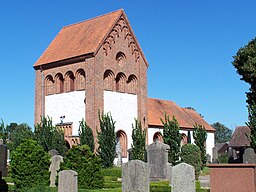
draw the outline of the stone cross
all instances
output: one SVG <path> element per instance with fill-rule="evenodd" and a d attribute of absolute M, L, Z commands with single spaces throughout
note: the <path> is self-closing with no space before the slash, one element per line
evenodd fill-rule
<path fill-rule="evenodd" d="M 78 192 L 78 173 L 72 170 L 64 170 L 60 172 L 59 171 L 58 188 L 58 192 Z"/>
<path fill-rule="evenodd" d="M 156 141 L 147 147 L 147 160 L 149 164 L 150 168 L 150 180 L 153 181 L 163 180 L 168 179 L 167 172 L 168 155 L 168 151 L 170 148 L 170 146 L 159 141 Z"/>
<path fill-rule="evenodd" d="M 243 155 L 243 163 L 246 164 L 256 164 L 256 155 L 253 149 L 251 148 L 246 148 Z"/>
<path fill-rule="evenodd" d="M 195 192 L 195 171 L 194 167 L 185 163 L 180 163 L 172 168 L 172 192 Z"/>
<path fill-rule="evenodd" d="M 7 146 L 3 144 L 1 144 L 0 147 L 0 171 L 2 172 L 2 176 L 6 177 L 8 175 L 7 162 Z"/>
<path fill-rule="evenodd" d="M 122 191 L 127 192 L 149 192 L 150 190 L 149 183 L 150 185 L 149 178 L 149 165 L 146 163 L 140 160 L 132 160 L 122 165 Z"/>
<path fill-rule="evenodd" d="M 56 187 L 55 182 L 56 184 L 57 171 L 59 171 L 60 167 L 60 163 L 63 162 L 63 157 L 59 155 L 54 155 L 56 156 L 51 157 L 51 162 L 49 170 L 51 172 L 50 177 L 50 187 Z"/>

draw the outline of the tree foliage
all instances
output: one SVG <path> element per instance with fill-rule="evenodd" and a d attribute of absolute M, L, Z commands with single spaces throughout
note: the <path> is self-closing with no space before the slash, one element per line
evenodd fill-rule
<path fill-rule="evenodd" d="M 133 144 L 131 145 L 132 151 L 132 159 L 136 159 L 140 160 L 145 161 L 146 142 L 146 130 L 142 130 L 141 123 L 141 122 L 135 119 L 135 127 L 132 123 L 132 138 Z"/>
<path fill-rule="evenodd" d="M 230 141 L 232 134 L 232 130 L 228 128 L 224 125 L 219 122 L 215 122 L 217 123 L 213 123 L 211 126 L 216 130 L 215 135 L 215 143 L 224 143 L 228 141 Z"/>
<path fill-rule="evenodd" d="M 101 116 L 99 112 L 100 129 L 99 133 L 97 130 L 98 138 L 98 142 L 99 146 L 97 151 L 100 157 L 103 161 L 103 167 L 105 168 L 114 166 L 113 165 L 114 159 L 116 155 L 116 149 L 115 151 L 116 145 L 116 138 L 115 127 L 115 123 L 112 118 L 112 117 L 109 113 L 105 114 L 103 112 Z"/>
<path fill-rule="evenodd" d="M 199 147 L 193 144 L 186 144 L 181 147 L 181 162 L 187 163 L 195 168 L 195 177 L 198 181 L 198 178 L 200 174 L 202 165 L 201 156 L 201 152 Z"/>
<path fill-rule="evenodd" d="M 102 188 L 103 184 L 103 177 L 101 173 L 101 159 L 97 156 L 92 153 L 89 146 L 85 145 L 81 145 L 83 146 L 74 146 L 70 149 L 68 151 L 65 158 L 64 157 L 64 161 L 61 165 L 61 169 L 64 170 L 68 170 L 70 169 L 76 171 L 78 174 L 78 181 L 79 187 L 89 189 Z"/>
<path fill-rule="evenodd" d="M 63 131 L 53 126 L 51 117 L 46 116 L 48 117 L 43 117 L 41 118 L 41 122 L 36 125 L 35 128 L 35 138 L 39 144 L 43 147 L 43 149 L 47 152 L 52 149 L 58 150 L 59 154 L 64 155 L 67 150 L 66 144 Z"/>
<path fill-rule="evenodd" d="M 206 153 L 206 148 L 205 146 L 207 137 L 207 133 L 205 127 L 201 125 L 197 124 L 194 125 L 193 137 L 195 141 L 194 141 L 195 143 L 199 148 L 201 152 L 201 157 L 202 165 L 202 169 L 206 164 L 207 160 Z"/>
<path fill-rule="evenodd" d="M 2 120 L 1 118 L 0 127 L 0 139 L 2 139 L 4 144 L 6 144 L 7 143 L 8 133 L 4 124 L 3 118 Z"/>
<path fill-rule="evenodd" d="M 49 180 L 49 176 L 50 156 L 49 154 L 45 152 L 41 146 L 37 144 L 37 142 L 31 139 L 28 139 L 21 143 L 12 154 L 11 167 L 10 165 L 11 171 L 11 176 L 17 188 L 31 187 L 40 185 L 44 185 L 48 184 Z"/>
<path fill-rule="evenodd" d="M 180 148 L 182 136 L 179 132 L 179 126 L 178 122 L 174 116 L 173 117 L 171 121 L 169 117 L 165 113 L 165 118 L 163 121 L 161 118 L 161 121 L 164 127 L 163 132 L 163 137 L 164 143 L 169 145 L 170 147 L 170 149 L 168 155 L 168 160 L 173 166 L 179 163 L 180 152 Z"/>
<path fill-rule="evenodd" d="M 251 145 L 255 152 L 256 154 L 256 125 L 255 121 L 256 117 L 256 86 L 256 38 L 254 38 L 246 45 L 238 50 L 238 51 L 234 57 L 233 56 L 234 60 L 232 63 L 237 70 L 237 73 L 242 76 L 241 79 L 242 80 L 249 84 L 250 86 L 249 92 L 246 93 L 247 97 L 248 108 L 249 116 L 249 121 L 247 124 L 249 127 L 251 131 L 250 140 Z"/>
<path fill-rule="evenodd" d="M 250 85 L 250 89 L 248 93 L 247 91 L 247 103 L 250 105 L 252 105 L 254 101 L 256 104 L 256 38 L 254 38 L 246 45 L 238 50 L 238 51 L 234 57 L 234 61 L 232 62 L 233 66 L 237 69 L 237 73 L 242 76 L 241 79 Z"/>
<path fill-rule="evenodd" d="M 94 142 L 94 138 L 92 130 L 86 123 L 83 118 L 81 122 L 80 120 L 79 129 L 80 146 L 81 145 L 88 145 L 90 148 L 93 153 L 95 147 Z"/>

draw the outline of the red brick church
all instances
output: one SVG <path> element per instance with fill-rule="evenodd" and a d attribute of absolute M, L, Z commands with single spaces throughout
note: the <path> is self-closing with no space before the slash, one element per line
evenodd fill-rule
<path fill-rule="evenodd" d="M 34 65 L 36 74 L 35 87 L 35 123 L 39 122 L 42 115 L 47 115 L 51 117 L 54 123 L 64 129 L 67 145 L 71 146 L 79 142 L 77 138 L 78 134 L 79 121 L 84 118 L 96 137 L 96 127 L 99 127 L 98 111 L 110 112 L 116 124 L 117 137 L 120 141 L 121 145 L 123 158 L 127 160 L 127 149 L 130 148 L 132 142 L 131 135 L 134 122 L 134 118 L 138 118 L 141 122 L 143 129 L 147 129 L 147 144 L 152 143 L 154 139 L 161 139 L 162 129 L 162 125 L 158 122 L 163 116 L 162 112 L 166 112 L 170 116 L 174 115 L 180 122 L 181 131 L 184 136 L 183 143 L 186 143 L 186 138 L 193 129 L 193 124 L 196 122 L 204 125 L 208 131 L 207 148 L 207 153 L 211 154 L 211 149 L 214 145 L 214 129 L 196 113 L 179 107 L 174 102 L 155 99 L 148 99 L 147 90 L 147 70 L 149 66 L 145 57 L 126 16 L 123 9 L 84 21 L 63 27 Z"/>

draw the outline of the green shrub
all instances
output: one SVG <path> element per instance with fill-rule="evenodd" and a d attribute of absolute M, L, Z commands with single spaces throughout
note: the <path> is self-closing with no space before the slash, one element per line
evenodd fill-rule
<path fill-rule="evenodd" d="M 97 156 L 92 153 L 88 145 L 83 145 L 81 146 L 74 146 L 70 149 L 68 151 L 65 158 L 63 163 L 61 163 L 61 168 L 62 170 L 66 170 L 70 169 L 76 171 L 78 174 L 78 183 L 80 188 L 91 189 L 102 188 L 103 184 L 103 177 L 101 171 L 101 159 Z"/>
<path fill-rule="evenodd" d="M 31 139 L 27 139 L 29 140 L 24 140 L 24 141 L 21 145 L 16 148 L 16 152 L 15 150 L 12 155 L 11 166 L 11 176 L 17 188 L 33 187 L 35 186 L 48 184 L 50 176 L 49 170 L 50 162 L 50 155 L 44 151 L 42 147 L 35 141 Z"/>
<path fill-rule="evenodd" d="M 220 154 L 218 157 L 219 163 L 223 164 L 227 164 L 228 162 L 229 157 L 227 153 L 222 153 L 224 154 Z"/>
<path fill-rule="evenodd" d="M 202 162 L 201 161 L 201 152 L 199 147 L 193 144 L 185 144 L 187 145 L 183 145 L 181 149 L 181 161 L 188 164 L 193 166 L 195 169 L 195 178 L 198 180 L 199 175 L 201 171 Z"/>
<path fill-rule="evenodd" d="M 113 176 L 121 178 L 122 176 L 122 168 L 120 167 L 112 167 L 110 168 L 105 168 L 101 170 L 103 176 Z"/>

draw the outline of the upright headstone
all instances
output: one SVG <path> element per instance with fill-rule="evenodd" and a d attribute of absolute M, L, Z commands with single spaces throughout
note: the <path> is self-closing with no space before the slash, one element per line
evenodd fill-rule
<path fill-rule="evenodd" d="M 78 176 L 77 172 L 76 172 L 72 170 L 64 170 L 60 172 L 59 171 L 58 188 L 58 192 L 77 192 L 78 190 Z"/>
<path fill-rule="evenodd" d="M 211 163 L 211 155 L 208 154 L 206 155 L 207 159 L 207 163 Z"/>
<path fill-rule="evenodd" d="M 149 192 L 150 190 L 149 183 L 150 185 L 149 178 L 149 165 L 146 163 L 140 160 L 132 160 L 122 165 L 122 191 L 127 192 Z"/>
<path fill-rule="evenodd" d="M 185 163 L 180 163 L 172 168 L 172 192 L 195 192 L 195 172 L 194 167 Z"/>
<path fill-rule="evenodd" d="M 0 144 L 0 171 L 2 172 L 2 176 L 6 177 L 8 175 L 7 162 L 7 146 L 3 144 Z"/>
<path fill-rule="evenodd" d="M 60 163 L 63 162 L 63 157 L 59 155 L 54 155 L 56 156 L 51 157 L 51 162 L 49 170 L 51 172 L 50 177 L 50 187 L 56 187 L 55 183 L 56 183 L 57 172 L 59 171 L 60 167 Z"/>
<path fill-rule="evenodd" d="M 171 163 L 167 163 L 167 180 L 169 180 L 169 186 L 173 185 L 172 184 L 172 164 Z"/>
<path fill-rule="evenodd" d="M 132 160 L 132 148 L 131 148 L 127 150 L 128 152 L 128 161 Z"/>
<path fill-rule="evenodd" d="M 48 152 L 51 156 L 52 157 L 56 155 L 59 155 L 59 152 L 57 150 L 53 149 L 49 150 Z"/>
<path fill-rule="evenodd" d="M 212 163 L 218 163 L 218 154 L 217 147 L 213 147 L 212 150 L 213 157 L 212 158 Z"/>
<path fill-rule="evenodd" d="M 3 179 L 2 178 L 2 173 L 0 170 L 0 191 L 3 192 L 8 192 L 8 186 L 7 182 Z"/>
<path fill-rule="evenodd" d="M 169 145 L 163 143 L 158 141 L 156 141 L 147 147 L 147 160 L 150 167 L 150 180 L 153 181 L 164 180 L 168 179 L 167 174 L 168 153 L 169 148 L 170 149 Z"/>
<path fill-rule="evenodd" d="M 246 148 L 243 155 L 243 163 L 246 164 L 256 164 L 256 155 L 253 149 L 251 148 Z"/>

